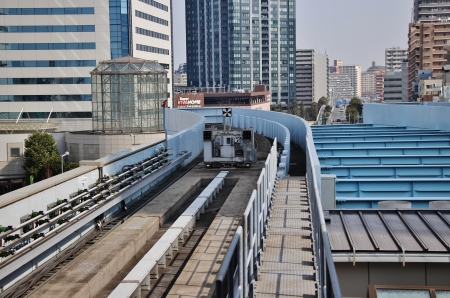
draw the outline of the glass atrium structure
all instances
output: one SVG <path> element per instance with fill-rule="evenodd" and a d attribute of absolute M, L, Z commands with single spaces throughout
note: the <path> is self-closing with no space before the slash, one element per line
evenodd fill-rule
<path fill-rule="evenodd" d="M 91 72 L 92 82 L 92 117 L 94 131 L 109 132 L 151 132 L 163 130 L 163 112 L 161 106 L 162 102 L 167 99 L 167 73 L 163 67 L 155 61 L 144 60 L 127 56 L 113 60 L 100 62 L 98 66 Z"/>

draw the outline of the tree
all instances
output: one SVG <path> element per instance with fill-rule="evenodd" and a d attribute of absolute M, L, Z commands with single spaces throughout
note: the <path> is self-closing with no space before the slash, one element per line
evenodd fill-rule
<path fill-rule="evenodd" d="M 315 121 L 317 119 L 318 111 L 318 104 L 315 102 L 313 102 L 310 109 L 309 110 L 309 116 L 310 120 Z"/>
<path fill-rule="evenodd" d="M 54 138 L 50 134 L 42 132 L 35 132 L 28 137 L 25 141 L 24 162 L 23 168 L 25 171 L 27 176 L 33 176 L 35 181 L 47 179 L 60 169 L 60 157 L 58 154 L 57 147 Z"/>
<path fill-rule="evenodd" d="M 299 115 L 300 117 L 305 119 L 306 117 L 306 111 L 304 105 L 303 100 L 301 100 L 300 107 L 300 115 Z"/>
<path fill-rule="evenodd" d="M 323 97 L 320 98 L 318 102 L 318 110 L 320 110 L 321 106 L 324 105 L 326 106 L 328 102 L 327 98 L 323 96 Z"/>
<path fill-rule="evenodd" d="M 273 111 L 280 112 L 282 112 L 282 107 L 280 103 L 279 105 L 275 106 L 273 106 Z"/>
<path fill-rule="evenodd" d="M 350 101 L 348 105 L 348 107 L 353 107 L 357 110 L 359 115 L 363 114 L 362 113 L 362 109 L 363 109 L 361 100 L 357 97 L 353 97 Z"/>
<path fill-rule="evenodd" d="M 348 106 L 346 110 L 346 114 L 348 122 L 350 123 L 354 123 L 357 116 L 359 116 L 359 113 L 357 109 L 353 106 Z"/>
<path fill-rule="evenodd" d="M 292 109 L 292 114 L 296 116 L 300 117 L 300 109 L 299 109 L 297 104 L 295 104 Z"/>
<path fill-rule="evenodd" d="M 325 112 L 331 112 L 332 111 L 332 107 L 329 105 L 327 105 L 325 109 Z"/>

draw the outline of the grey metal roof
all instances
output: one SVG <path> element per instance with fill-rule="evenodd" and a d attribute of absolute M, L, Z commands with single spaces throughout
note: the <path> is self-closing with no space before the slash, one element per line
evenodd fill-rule
<path fill-rule="evenodd" d="M 450 250 L 450 210 L 414 209 L 401 209 L 391 210 L 369 209 L 360 210 L 338 209 L 324 212 L 332 252 L 397 252 L 432 253 L 448 253 Z"/>

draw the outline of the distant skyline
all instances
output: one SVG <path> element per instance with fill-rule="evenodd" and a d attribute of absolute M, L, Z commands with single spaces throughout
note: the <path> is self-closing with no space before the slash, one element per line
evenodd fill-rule
<path fill-rule="evenodd" d="M 384 65 L 384 58 L 385 48 L 394 47 L 407 48 L 408 26 L 411 20 L 411 13 L 413 5 L 413 0 L 362 0 L 317 0 L 313 1 L 297 0 L 296 22 L 296 40 L 298 49 L 314 49 L 320 53 L 328 53 L 331 66 L 333 60 L 342 59 L 344 64 L 349 65 L 358 64 L 364 72 L 375 61 L 377 65 Z M 174 50 L 174 69 L 177 69 L 180 63 L 186 62 L 185 29 L 185 0 L 176 0 L 176 5 L 173 6 Z"/>

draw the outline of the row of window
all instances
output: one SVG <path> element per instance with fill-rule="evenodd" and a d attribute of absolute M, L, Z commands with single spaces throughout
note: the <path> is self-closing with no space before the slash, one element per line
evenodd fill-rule
<path fill-rule="evenodd" d="M 95 49 L 95 43 L 0 43 L 0 50 L 60 50 L 81 49 Z"/>
<path fill-rule="evenodd" d="M 21 32 L 95 32 L 95 25 L 68 25 L 66 26 L 60 25 L 56 26 L 0 26 L 0 32 L 8 32 L 12 33 Z"/>
<path fill-rule="evenodd" d="M 164 40 L 169 40 L 169 36 L 164 34 L 148 30 L 142 28 L 136 27 L 136 33 L 152 37 Z"/>
<path fill-rule="evenodd" d="M 0 102 L 38 102 L 59 101 L 92 101 L 92 94 L 78 94 L 76 95 L 0 95 Z"/>
<path fill-rule="evenodd" d="M 94 7 L 68 7 L 66 8 L 0 8 L 0 15 L 64 15 L 85 14 L 94 14 Z"/>
<path fill-rule="evenodd" d="M 0 78 L 0 85 L 14 85 L 35 84 L 91 84 L 91 77 L 66 77 L 64 78 Z"/>
<path fill-rule="evenodd" d="M 136 17 L 142 18 L 153 22 L 167 26 L 168 26 L 168 21 L 151 15 L 144 13 L 140 11 L 136 10 L 135 13 Z"/>
<path fill-rule="evenodd" d="M 92 118 L 92 112 L 53 112 L 50 114 L 50 118 Z M 21 116 L 21 119 L 45 119 L 49 117 L 49 112 L 23 112 Z M 0 119 L 17 119 L 20 113 L 18 112 L 0 112 Z"/>
<path fill-rule="evenodd" d="M 92 67 L 96 66 L 96 60 L 38 60 L 34 61 L 0 61 L 0 67 Z"/>
<path fill-rule="evenodd" d="M 140 1 L 155 7 L 165 11 L 168 11 L 168 6 L 162 4 L 156 1 L 152 0 L 138 0 Z"/>
<path fill-rule="evenodd" d="M 151 46 L 141 45 L 140 44 L 136 44 L 136 50 L 148 52 L 156 53 L 160 54 L 169 55 L 169 50 L 155 47 Z"/>

